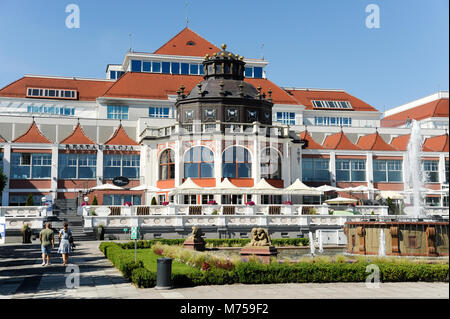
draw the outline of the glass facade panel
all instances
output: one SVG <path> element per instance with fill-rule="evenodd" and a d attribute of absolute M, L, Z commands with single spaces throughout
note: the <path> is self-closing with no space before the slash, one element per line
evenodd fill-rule
<path fill-rule="evenodd" d="M 51 154 L 27 153 L 11 153 L 11 179 L 27 179 L 31 178 L 42 179 L 47 179 L 51 177 Z"/>
<path fill-rule="evenodd" d="M 181 74 L 188 75 L 189 73 L 189 64 L 187 63 L 181 63 Z"/>
<path fill-rule="evenodd" d="M 184 158 L 185 167 L 184 178 L 210 178 L 214 177 L 214 156 L 213 152 L 209 149 L 205 147 L 201 146 L 202 147 L 195 147 L 191 148 L 185 153 Z"/>
<path fill-rule="evenodd" d="M 160 73 L 161 71 L 161 63 L 159 62 L 152 62 L 152 72 L 155 73 Z"/>
<path fill-rule="evenodd" d="M 160 159 L 159 165 L 160 169 L 159 171 L 160 175 L 160 180 L 163 180 L 174 179 L 175 175 L 175 154 L 173 150 L 169 149 L 167 149 L 161 154 Z"/>
<path fill-rule="evenodd" d="M 107 108 L 107 118 L 110 119 L 128 119 L 128 106 L 114 105 L 108 105 Z"/>
<path fill-rule="evenodd" d="M 199 65 L 195 64 L 190 64 L 190 74 L 193 75 L 197 75 L 199 72 Z"/>
<path fill-rule="evenodd" d="M 365 160 L 352 160 L 340 159 L 336 161 L 336 181 L 347 181 L 351 182 L 360 181 L 365 181 L 366 179 L 365 164 Z"/>

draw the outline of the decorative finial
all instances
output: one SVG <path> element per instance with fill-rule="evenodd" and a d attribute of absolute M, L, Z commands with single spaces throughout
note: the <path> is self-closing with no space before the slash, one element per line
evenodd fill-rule
<path fill-rule="evenodd" d="M 213 57 L 216 57 L 217 55 L 217 53 L 213 53 Z"/>
<path fill-rule="evenodd" d="M 201 87 L 202 89 L 202 84 L 200 83 L 197 84 L 198 89 L 198 93 L 201 94 L 202 92 Z"/>
<path fill-rule="evenodd" d="M 221 47 L 224 51 L 227 47 L 227 45 L 226 44 L 222 44 Z"/>
<path fill-rule="evenodd" d="M 242 81 L 241 81 L 239 85 L 238 84 L 239 88 L 239 94 L 242 98 L 244 96 L 243 89 L 244 85 Z"/>
<path fill-rule="evenodd" d="M 269 97 L 269 101 L 272 101 L 272 91 L 270 87 L 268 91 Z"/>
<path fill-rule="evenodd" d="M 221 52 L 221 56 L 224 57 L 225 55 L 225 53 L 223 52 Z"/>
<path fill-rule="evenodd" d="M 208 54 L 206 54 L 204 58 L 205 60 L 209 59 L 210 55 Z"/>
<path fill-rule="evenodd" d="M 240 56 L 239 60 L 243 61 L 244 59 L 244 57 L 242 56 Z"/>

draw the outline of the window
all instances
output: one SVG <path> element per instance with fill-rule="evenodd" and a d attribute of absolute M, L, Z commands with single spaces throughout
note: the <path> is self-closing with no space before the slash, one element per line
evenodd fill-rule
<path fill-rule="evenodd" d="M 249 78 L 253 77 L 253 68 L 251 67 L 245 67 L 245 77 L 251 77 Z"/>
<path fill-rule="evenodd" d="M 49 88 L 27 88 L 26 91 L 27 92 L 26 96 L 29 97 L 53 98 L 70 99 L 76 99 L 77 94 L 76 90 L 59 89 Z"/>
<path fill-rule="evenodd" d="M 302 158 L 302 181 L 330 181 L 329 164 L 329 159 L 313 158 Z"/>
<path fill-rule="evenodd" d="M 179 74 L 180 72 L 180 63 L 176 62 L 172 62 L 171 65 L 171 69 L 172 69 L 171 73 L 174 74 Z"/>
<path fill-rule="evenodd" d="M 207 202 L 213 201 L 214 199 L 214 195 L 210 194 L 206 195 L 202 195 L 201 197 L 203 206 L 204 205 L 209 203 Z"/>
<path fill-rule="evenodd" d="M 51 158 L 51 154 L 25 153 L 11 153 L 11 178 L 14 179 L 47 179 L 51 177 L 51 167 L 52 163 Z"/>
<path fill-rule="evenodd" d="M 152 62 L 152 72 L 155 73 L 160 73 L 161 71 L 161 62 Z"/>
<path fill-rule="evenodd" d="M 252 77 L 257 78 L 262 78 L 263 76 L 263 68 L 261 67 L 254 67 L 254 76 Z"/>
<path fill-rule="evenodd" d="M 26 204 L 27 199 L 28 195 L 16 195 L 10 194 L 9 199 L 9 206 L 25 206 Z M 42 202 L 41 200 L 44 195 L 40 194 L 36 195 L 32 195 L 33 204 L 36 206 L 40 206 Z"/>
<path fill-rule="evenodd" d="M 188 75 L 189 73 L 189 64 L 187 63 L 181 63 L 181 74 Z"/>
<path fill-rule="evenodd" d="M 141 195 L 137 195 L 117 194 L 109 194 L 107 195 L 103 195 L 103 205 L 122 205 L 126 202 L 130 202 L 134 205 L 141 205 Z"/>
<path fill-rule="evenodd" d="M 126 177 L 130 179 L 138 179 L 140 175 L 140 155 L 127 155 L 115 154 L 111 155 L 104 155 L 104 160 L 103 175 L 104 179 L 114 179 L 115 177 L 122 176 Z"/>
<path fill-rule="evenodd" d="M 281 159 L 278 152 L 271 148 L 266 148 L 262 151 L 261 158 L 261 178 L 269 179 L 273 179 L 280 180 L 282 177 L 281 163 Z"/>
<path fill-rule="evenodd" d="M 249 151 L 243 147 L 236 146 L 228 148 L 224 151 L 223 156 L 223 178 L 251 178 L 251 168 L 252 166 L 251 161 L 251 157 Z"/>
<path fill-rule="evenodd" d="M 166 74 L 170 74 L 170 62 L 162 62 L 162 73 Z"/>
<path fill-rule="evenodd" d="M 184 157 L 184 178 L 210 178 L 214 177 L 214 153 L 209 149 L 204 146 L 190 148 L 185 154 Z"/>
<path fill-rule="evenodd" d="M 445 184 L 449 184 L 449 161 L 447 161 L 449 160 L 445 161 Z"/>
<path fill-rule="evenodd" d="M 296 124 L 295 117 L 295 112 L 277 112 L 277 122 L 290 125 L 294 125 Z"/>
<path fill-rule="evenodd" d="M 340 182 L 346 181 L 350 182 L 361 181 L 366 181 L 365 166 L 365 160 L 344 160 L 336 160 L 336 181 L 342 181 Z"/>
<path fill-rule="evenodd" d="M 190 64 L 190 74 L 193 75 L 197 75 L 199 72 L 199 65 L 195 64 Z"/>
<path fill-rule="evenodd" d="M 374 182 L 402 182 L 402 160 L 373 160 L 373 168 Z"/>
<path fill-rule="evenodd" d="M 440 197 L 433 197 L 427 196 L 429 197 L 425 197 L 425 205 L 428 206 L 440 206 Z"/>
<path fill-rule="evenodd" d="M 160 158 L 160 170 L 159 177 L 160 175 L 160 180 L 165 180 L 174 179 L 175 175 L 175 154 L 173 150 L 169 149 L 168 149 L 164 151 L 163 151 Z"/>
<path fill-rule="evenodd" d="M 58 179 L 96 179 L 96 154 L 59 154 L 58 167 Z"/>
<path fill-rule="evenodd" d="M 30 113 L 36 113 L 50 115 L 74 116 L 75 114 L 75 108 L 62 107 L 48 106 L 40 106 L 31 105 L 27 106 L 27 112 Z"/>
<path fill-rule="evenodd" d="M 350 102 L 346 101 L 331 101 L 317 100 L 313 100 L 312 103 L 315 108 L 324 108 L 343 109 L 352 109 Z"/>
<path fill-rule="evenodd" d="M 107 118 L 110 119 L 123 119 L 127 120 L 128 118 L 128 106 L 112 105 L 108 105 L 107 108 Z"/>
<path fill-rule="evenodd" d="M 193 205 L 197 204 L 197 195 L 184 195 L 184 204 L 188 204 Z"/>
<path fill-rule="evenodd" d="M 425 160 L 424 162 L 423 160 L 423 167 L 425 175 L 425 181 L 429 183 L 435 183 L 439 182 L 438 165 L 438 161 L 429 160 Z"/>
<path fill-rule="evenodd" d="M 408 248 L 418 248 L 417 241 L 417 240 L 416 236 L 408 236 Z"/>
<path fill-rule="evenodd" d="M 169 113 L 170 109 L 165 107 L 150 107 L 149 110 L 149 117 L 154 118 L 169 118 Z"/>
<path fill-rule="evenodd" d="M 151 72 L 151 62 L 145 61 L 143 63 L 143 72 Z"/>
<path fill-rule="evenodd" d="M 317 126 L 338 126 L 351 127 L 352 121 L 352 119 L 348 117 L 315 117 L 314 120 L 314 124 Z"/>
<path fill-rule="evenodd" d="M 141 71 L 142 65 L 142 61 L 138 60 L 132 60 L 131 63 L 131 71 L 134 72 L 141 72 L 142 70 Z"/>

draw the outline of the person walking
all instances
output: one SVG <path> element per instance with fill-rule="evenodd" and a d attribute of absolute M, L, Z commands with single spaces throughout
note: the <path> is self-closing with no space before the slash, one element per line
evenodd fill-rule
<path fill-rule="evenodd" d="M 50 259 L 51 249 L 54 248 L 54 233 L 52 229 L 51 228 L 51 223 L 46 223 L 46 228 L 41 231 L 39 236 L 41 244 L 42 258 L 42 266 L 50 265 Z"/>
<path fill-rule="evenodd" d="M 63 265 L 67 265 L 67 263 L 69 256 L 72 252 L 72 247 L 70 242 L 70 238 L 72 235 L 72 231 L 68 228 L 68 224 L 64 223 L 63 229 L 60 230 L 59 235 L 60 245 L 58 250 L 59 251 L 57 252 L 62 254 L 63 261 Z"/>

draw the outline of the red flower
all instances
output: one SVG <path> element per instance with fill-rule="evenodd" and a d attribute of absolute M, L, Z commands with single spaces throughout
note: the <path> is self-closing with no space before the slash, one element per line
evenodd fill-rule
<path fill-rule="evenodd" d="M 201 270 L 205 270 L 206 271 L 210 270 L 211 266 L 206 262 L 203 261 L 202 264 Z"/>

